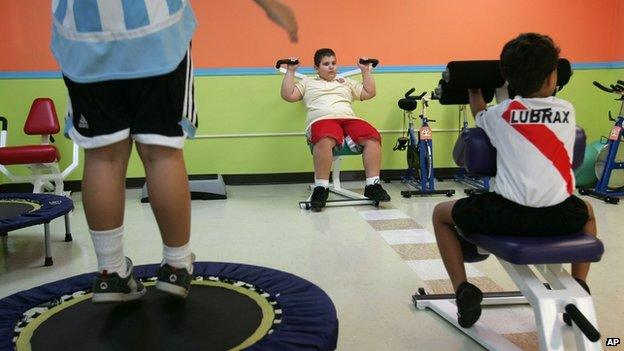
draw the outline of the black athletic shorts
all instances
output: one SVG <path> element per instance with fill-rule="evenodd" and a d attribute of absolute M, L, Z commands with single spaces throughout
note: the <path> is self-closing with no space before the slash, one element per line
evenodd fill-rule
<path fill-rule="evenodd" d="M 91 83 L 77 83 L 64 76 L 64 80 L 69 92 L 69 114 L 65 132 L 80 146 L 86 148 L 94 148 L 106 146 L 132 137 L 136 142 L 144 144 L 162 145 L 181 149 L 187 136 L 192 137 L 197 126 L 197 114 L 195 109 L 192 64 L 187 55 L 175 70 L 167 74 L 143 78 L 104 81 Z"/>
<path fill-rule="evenodd" d="M 553 206 L 537 208 L 522 206 L 495 193 L 491 192 L 460 199 L 456 201 L 452 210 L 452 217 L 456 225 L 466 234 L 475 233 L 483 233 L 495 235 L 522 236 L 553 236 L 578 232 L 583 228 L 589 218 L 588 210 L 584 201 L 573 195 L 561 203 Z"/>

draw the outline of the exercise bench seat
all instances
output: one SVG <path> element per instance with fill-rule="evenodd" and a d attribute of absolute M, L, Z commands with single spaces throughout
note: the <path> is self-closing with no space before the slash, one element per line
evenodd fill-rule
<path fill-rule="evenodd" d="M 530 303 L 535 317 L 540 351 L 563 350 L 567 347 L 563 337 L 568 323 L 571 323 L 577 350 L 586 351 L 601 350 L 600 335 L 597 329 L 597 322 L 592 298 L 561 265 L 569 262 L 599 262 L 604 251 L 603 243 L 594 236 L 581 232 L 552 236 L 541 237 L 532 232 L 530 236 L 505 236 L 482 233 L 465 234 L 459 229 L 465 261 L 474 262 L 487 258 L 487 254 L 494 254 L 520 291 L 515 292 L 485 293 L 481 306 L 497 306 Z M 417 309 L 431 309 L 488 350 L 521 350 L 518 346 L 479 321 L 470 328 L 461 328 L 457 322 L 455 299 L 454 294 L 429 295 L 422 288 L 412 297 Z M 479 128 L 469 128 L 463 131 L 454 150 L 454 158 L 459 165 L 464 165 L 469 172 L 483 176 L 496 176 L 496 150 L 483 130 Z M 582 129 L 577 128 L 576 138 L 572 163 L 573 167 L 580 165 L 584 154 L 585 135 Z M 564 324 L 563 312 L 568 316 Z"/>
<path fill-rule="evenodd" d="M 468 235 L 462 234 L 465 239 L 480 248 L 506 261 L 517 265 L 538 264 L 547 264 L 581 262 L 599 262 L 604 251 L 604 247 L 601 241 L 594 236 L 581 232 L 577 233 L 554 236 L 505 236 L 481 234 L 476 233 Z"/>
<path fill-rule="evenodd" d="M 28 146 L 24 146 L 4 147 L 0 148 L 0 164 L 5 165 L 18 165 L 38 163 L 51 163 L 60 161 L 60 154 L 57 148 L 52 145 L 30 145 Z"/>

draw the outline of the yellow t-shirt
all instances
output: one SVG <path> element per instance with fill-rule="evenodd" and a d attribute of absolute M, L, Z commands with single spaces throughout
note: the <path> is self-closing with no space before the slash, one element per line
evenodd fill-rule
<path fill-rule="evenodd" d="M 352 106 L 353 99 L 361 100 L 360 96 L 363 88 L 362 83 L 348 78 L 338 77 L 331 81 L 327 81 L 317 76 L 315 77 L 305 78 L 297 82 L 295 86 L 302 93 L 304 103 L 307 109 L 306 124 L 306 130 L 314 122 L 321 119 L 328 119 L 334 117 L 343 117 L 357 119 L 361 119 L 355 115 Z"/>

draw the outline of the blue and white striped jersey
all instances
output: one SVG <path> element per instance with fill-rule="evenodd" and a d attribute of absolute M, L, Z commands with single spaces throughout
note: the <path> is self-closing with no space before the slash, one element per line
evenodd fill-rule
<path fill-rule="evenodd" d="M 197 25 L 195 17 L 188 0 L 52 0 L 52 11 L 53 17 L 51 49 L 65 75 L 74 81 L 84 83 L 118 79 L 129 79 L 160 75 L 173 71 L 183 59 Z"/>

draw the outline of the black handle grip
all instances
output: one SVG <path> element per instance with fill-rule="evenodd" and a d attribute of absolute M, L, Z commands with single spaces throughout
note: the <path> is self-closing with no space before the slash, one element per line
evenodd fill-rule
<path fill-rule="evenodd" d="M 0 120 L 2 127 L 2 131 L 6 131 L 7 129 L 8 122 L 6 118 L 2 116 L 0 116 Z"/>
<path fill-rule="evenodd" d="M 426 91 L 424 92 L 417 97 L 418 100 L 422 99 L 427 93 Z"/>
<path fill-rule="evenodd" d="M 598 331 L 591 323 L 574 304 L 569 304 L 565 306 L 565 311 L 588 339 L 593 342 L 600 340 L 600 334 Z"/>
<path fill-rule="evenodd" d="M 283 59 L 281 59 L 277 61 L 275 67 L 277 69 L 279 69 L 282 64 L 294 65 L 299 64 L 299 60 Z"/>
<path fill-rule="evenodd" d="M 379 61 L 378 59 L 370 58 L 365 60 L 364 59 L 360 59 L 359 62 L 361 64 L 372 64 L 373 67 L 376 67 L 378 65 Z"/>
<path fill-rule="evenodd" d="M 606 92 L 612 93 L 614 91 L 604 86 L 596 81 L 594 81 L 593 84 L 594 85 L 600 89 Z"/>
<path fill-rule="evenodd" d="M 412 88 L 408 90 L 405 94 L 405 98 L 415 98 L 411 96 L 410 96 L 415 90 L 415 88 Z"/>

